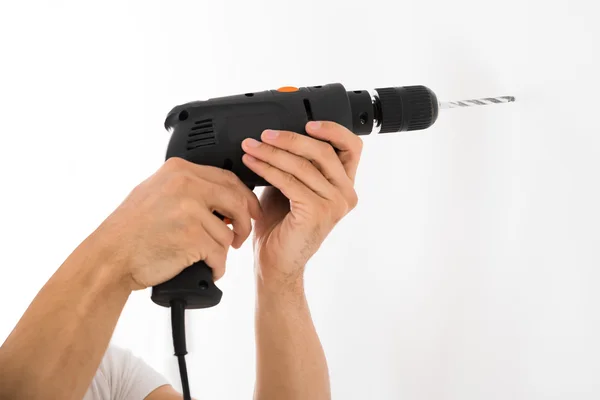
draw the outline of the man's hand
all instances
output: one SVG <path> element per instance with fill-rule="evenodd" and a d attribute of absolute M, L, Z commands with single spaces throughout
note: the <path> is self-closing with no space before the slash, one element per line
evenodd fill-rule
<path fill-rule="evenodd" d="M 306 124 L 307 136 L 285 131 L 278 132 L 266 131 L 262 134 L 262 143 L 248 139 L 241 144 L 246 153 L 243 157 L 244 164 L 272 185 L 264 190 L 261 200 L 264 216 L 255 223 L 254 236 L 255 260 L 257 276 L 256 334 L 257 352 L 257 374 L 254 400 L 286 399 L 291 400 L 330 400 L 331 394 L 326 359 L 311 317 L 304 291 L 303 273 L 307 262 L 317 250 L 339 220 L 357 205 L 357 195 L 354 189 L 354 181 L 363 144 L 360 138 L 340 125 L 330 122 Z"/>
<path fill-rule="evenodd" d="M 121 273 L 131 289 L 136 290 L 156 285 L 174 277 L 187 267 L 203 259 L 212 268 L 215 281 L 224 275 L 227 254 L 231 245 L 238 249 L 251 233 L 251 218 L 258 219 L 261 211 L 257 197 L 232 172 L 217 168 L 197 165 L 179 158 L 170 158 L 156 173 L 136 187 L 120 206 L 110 215 L 92 236 L 105 248 L 116 265 L 125 266 Z M 212 212 L 218 212 L 232 221 L 233 231 Z"/>
<path fill-rule="evenodd" d="M 251 139 L 243 141 L 244 156 L 243 161 L 246 166 L 274 186 L 266 188 L 261 198 L 264 214 L 262 219 L 256 222 L 254 240 L 258 271 L 263 280 L 292 283 L 302 277 L 305 265 L 337 223 L 356 206 L 358 200 L 354 187 L 354 181 L 362 149 L 362 140 L 344 127 L 332 122 L 312 122 L 307 124 L 307 132 L 311 137 L 287 131 L 265 131 L 262 135 L 262 143 Z"/>
<path fill-rule="evenodd" d="M 87 238 L 72 253 L 40 291 L 0 349 L 0 399 L 81 399 L 85 394 L 106 350 L 120 314 L 132 290 L 141 289 L 161 283 L 173 277 L 195 262 L 203 259 L 212 268 L 215 281 L 224 274 L 226 256 L 230 246 L 239 247 L 251 233 L 251 218 L 259 218 L 261 210 L 257 197 L 232 173 L 221 169 L 197 165 L 178 158 L 170 158 L 157 172 L 135 188 L 117 209 Z M 232 220 L 233 232 L 225 222 L 214 215 L 213 210 Z"/>

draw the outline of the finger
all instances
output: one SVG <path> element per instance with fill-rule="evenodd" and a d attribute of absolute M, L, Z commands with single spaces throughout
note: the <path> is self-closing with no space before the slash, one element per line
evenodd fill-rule
<path fill-rule="evenodd" d="M 323 198 L 330 199 L 334 193 L 336 189 L 308 159 L 299 156 L 271 145 L 250 138 L 242 141 L 242 147 L 246 153 L 270 165 L 295 177 L 306 186 Z"/>
<path fill-rule="evenodd" d="M 211 268 L 213 276 L 213 280 L 216 281 L 220 279 L 224 276 L 226 267 L 226 262 L 228 251 L 223 249 L 220 243 L 213 239 L 210 235 L 206 234 L 202 240 L 202 246 L 204 247 L 206 256 L 204 262 Z"/>
<path fill-rule="evenodd" d="M 233 228 L 234 238 L 234 243 L 243 243 L 248 237 L 252 229 L 251 218 L 251 207 L 246 197 L 240 196 L 239 191 L 229 186 L 225 186 L 208 182 L 190 174 L 186 174 L 185 190 L 183 192 L 185 199 L 183 202 L 185 208 L 189 211 L 190 215 L 196 215 L 200 212 L 208 207 L 210 213 L 216 211 L 224 217 L 228 217 Z M 182 172 L 178 175 L 182 176 Z"/>
<path fill-rule="evenodd" d="M 207 181 L 216 184 L 231 187 L 240 192 L 238 193 L 247 199 L 251 216 L 255 219 L 259 219 L 262 214 L 262 210 L 257 197 L 254 192 L 249 189 L 233 172 L 224 169 L 211 166 L 196 164 L 177 157 L 171 157 L 165 162 L 166 168 L 171 168 L 177 172 L 184 170 L 189 172 L 195 177 L 203 181 Z"/>
<path fill-rule="evenodd" d="M 195 235 L 189 235 L 184 239 L 186 242 L 184 247 L 190 249 L 196 249 L 196 254 L 190 254 L 192 257 L 188 265 L 192 265 L 199 262 L 203 262 L 211 269 L 214 281 L 218 279 L 224 275 L 226 261 L 228 250 L 224 249 L 221 244 L 216 241 L 204 228 L 200 233 Z"/>
<path fill-rule="evenodd" d="M 206 175 L 206 179 L 215 184 L 229 187 L 236 191 L 238 195 L 245 197 L 251 217 L 256 220 L 260 218 L 262 214 L 262 209 L 260 203 L 256 194 L 252 191 L 232 172 L 224 169 L 206 166 L 209 173 Z"/>
<path fill-rule="evenodd" d="M 201 217 L 201 223 L 207 233 L 218 243 L 225 249 L 228 249 L 231 245 L 235 248 L 239 248 L 243 242 L 236 241 L 235 233 L 225 224 L 227 223 L 205 209 Z"/>
<path fill-rule="evenodd" d="M 280 170 L 248 154 L 244 154 L 242 160 L 246 166 L 282 192 L 286 198 L 292 201 L 307 202 L 315 198 L 319 198 L 317 194 L 312 191 L 295 177 L 290 174 Z"/>
<path fill-rule="evenodd" d="M 251 213 L 249 209 L 248 201 L 243 197 L 239 197 L 239 192 L 227 187 L 216 185 L 206 189 L 203 194 L 205 201 L 211 212 L 215 211 L 225 217 L 229 218 L 233 228 L 234 238 L 234 243 L 243 243 L 248 237 L 252 229 L 251 218 Z M 219 218 L 215 217 L 222 223 L 224 224 Z"/>
<path fill-rule="evenodd" d="M 360 137 L 341 125 L 330 121 L 312 121 L 306 124 L 306 130 L 309 135 L 315 138 L 329 142 L 338 150 L 339 157 L 349 177 L 354 181 L 356 174 L 362 151 L 362 140 Z"/>
<path fill-rule="evenodd" d="M 286 131 L 278 131 L 268 130 L 262 133 L 261 138 L 264 142 L 281 149 L 309 160 L 318 168 L 328 181 L 338 188 L 348 184 L 349 179 L 346 171 L 340 159 L 331 144 L 303 135 L 294 132 Z"/>

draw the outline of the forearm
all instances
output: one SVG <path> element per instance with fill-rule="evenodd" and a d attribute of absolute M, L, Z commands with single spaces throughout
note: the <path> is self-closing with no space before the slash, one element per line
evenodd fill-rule
<path fill-rule="evenodd" d="M 17 398 L 30 399 L 82 399 L 106 350 L 120 314 L 129 295 L 130 291 L 116 273 L 116 265 L 112 265 L 108 251 L 89 237 L 70 256 L 40 291 L 10 335 L 0 349 L 0 400 Z"/>
<path fill-rule="evenodd" d="M 275 399 L 298 400 L 330 400 L 330 386 L 326 359 L 311 317 L 302 282 L 298 282 L 283 289 L 274 290 L 258 278 L 257 285 L 256 327 L 257 361 L 257 378 L 255 392 L 255 400 L 271 400 Z"/>

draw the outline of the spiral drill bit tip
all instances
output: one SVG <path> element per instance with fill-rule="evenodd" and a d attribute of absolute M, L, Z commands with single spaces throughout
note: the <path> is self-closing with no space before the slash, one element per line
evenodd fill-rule
<path fill-rule="evenodd" d="M 496 97 L 476 99 L 456 101 L 452 102 L 440 102 L 439 105 L 441 109 L 447 109 L 464 107 L 479 106 L 494 104 L 507 103 L 514 102 L 516 97 L 510 96 L 503 96 L 501 97 Z"/>

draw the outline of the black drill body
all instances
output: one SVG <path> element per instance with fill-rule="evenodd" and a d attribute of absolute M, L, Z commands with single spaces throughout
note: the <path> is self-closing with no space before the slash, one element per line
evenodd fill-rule
<path fill-rule="evenodd" d="M 374 111 L 370 94 L 366 91 L 353 94 L 354 101 L 352 106 L 361 108 L 354 111 L 351 106 L 350 99 L 344 87 L 336 84 L 313 88 L 301 88 L 293 92 L 281 92 L 274 90 L 237 95 L 189 103 L 175 107 L 169 114 L 165 122 L 165 127 L 173 133 L 167 152 L 167 158 L 180 157 L 195 163 L 232 170 L 248 187 L 268 186 L 268 183 L 248 169 L 241 161 L 243 153 L 241 146 L 242 141 L 247 138 L 259 139 L 264 129 L 287 130 L 305 134 L 305 124 L 311 120 L 327 120 L 336 122 L 355 132 L 357 127 L 367 134 L 372 131 Z M 353 114 L 362 114 L 366 125 L 355 127 Z"/>
<path fill-rule="evenodd" d="M 342 125 L 358 135 L 365 135 L 377 130 L 382 133 L 422 129 L 429 127 L 437 120 L 438 104 L 435 94 L 425 86 L 417 86 L 377 89 L 372 93 L 366 90 L 348 91 L 340 84 L 298 88 L 286 88 L 217 98 L 180 105 L 173 108 L 166 118 L 165 127 L 172 135 L 165 158 L 179 157 L 197 164 L 208 165 L 231 170 L 251 189 L 269 184 L 246 167 L 241 160 L 243 154 L 241 142 L 248 137 L 259 140 L 264 129 L 286 130 L 306 135 L 305 126 L 308 121 L 332 121 Z M 202 261 L 187 268 L 179 275 L 169 281 L 154 287 L 152 293 L 152 301 L 168 308 L 173 300 L 183 301 L 188 309 L 212 307 L 220 302 L 223 293 L 214 285 L 210 268 Z"/>

